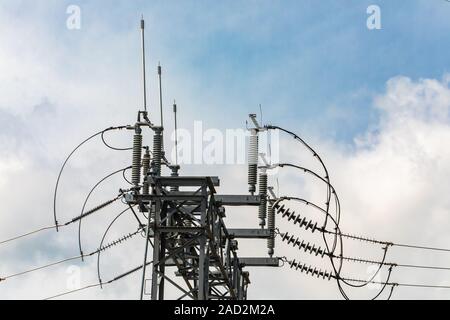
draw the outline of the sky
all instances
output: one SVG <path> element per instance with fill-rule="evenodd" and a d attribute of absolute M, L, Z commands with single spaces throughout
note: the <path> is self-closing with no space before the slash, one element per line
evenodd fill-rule
<path fill-rule="evenodd" d="M 52 206 L 54 185 L 60 166 L 71 149 L 94 132 L 113 125 L 132 124 L 142 103 L 139 20 L 142 13 L 146 20 L 147 63 L 150 117 L 158 122 L 156 66 L 161 63 L 163 71 L 164 103 L 168 137 L 173 128 L 171 110 L 173 99 L 178 102 L 179 127 L 192 132 L 195 121 L 202 121 L 203 127 L 221 130 L 244 128 L 248 113 L 256 113 L 263 124 L 276 124 L 295 132 L 311 143 L 326 163 L 342 204 L 342 228 L 344 232 L 366 235 L 388 241 L 445 247 L 449 243 L 450 205 L 448 198 L 450 167 L 450 118 L 450 60 L 449 56 L 450 4 L 443 0 L 369 0 L 233 1 L 217 3 L 212 1 L 22 1 L 0 0 L 0 187 L 1 191 L 0 240 L 53 223 Z M 84 147 L 73 159 L 63 177 L 57 206 L 62 222 L 79 214 L 86 194 L 97 181 L 111 171 L 130 165 L 131 154 L 104 149 L 98 140 Z M 69 227 L 58 233 L 50 231 L 0 246 L 0 277 L 78 254 L 77 229 Z M 340 299 L 335 282 L 323 282 L 285 267 L 278 269 L 252 269 L 249 298 L 320 299 Z M 96 261 L 85 259 L 0 282 L 0 299 L 41 299 L 67 290 L 73 270 L 81 270 L 81 285 L 96 282 Z M 323 202 L 323 188 L 316 182 L 292 170 L 283 169 L 269 180 L 284 195 L 297 195 Z M 245 167 L 241 165 L 204 165 L 186 165 L 185 174 L 221 175 L 221 193 L 247 192 Z M 143 240 L 136 238 L 102 257 L 105 279 L 135 266 L 142 260 Z M 137 297 L 139 279 L 137 275 L 102 290 L 92 289 L 69 296 L 75 299 L 133 299 Z M 446 266 L 450 264 L 450 256 L 440 253 L 392 248 L 388 255 L 389 261 Z M 390 280 L 405 283 L 449 284 L 445 272 L 396 268 Z M 297 163 L 321 170 L 306 152 L 287 136 L 281 136 L 279 153 L 281 161 Z M 111 217 L 100 215 L 84 225 L 83 238 L 88 248 L 95 249 Z M 393 299 L 449 299 L 450 290 L 396 288 Z M 230 226 L 256 226 L 256 212 L 232 211 L 227 216 Z M 277 240 L 277 254 L 299 259 L 326 269 L 331 267 L 285 245 Z M 348 255 L 380 259 L 381 248 L 348 242 Z M 118 176 L 91 197 L 90 206 L 106 200 L 123 185 Z M 77 5 L 81 11 L 81 29 L 67 29 L 67 7 Z M 381 30 L 369 30 L 367 9 L 372 4 L 380 7 Z M 107 237 L 112 240 L 135 227 L 130 217 L 124 216 Z M 241 244 L 242 254 L 266 254 L 265 243 L 250 242 Z M 111 133 L 108 140 L 125 147 L 132 137 L 125 133 Z M 366 266 L 348 265 L 347 274 L 367 278 Z M 349 290 L 351 298 L 364 299 L 374 294 L 372 289 Z M 310 236 L 280 221 L 280 226 L 304 238 Z M 299 207 L 302 213 L 321 220 L 306 208 Z M 110 208 L 111 215 L 122 207 L 118 204 Z"/>

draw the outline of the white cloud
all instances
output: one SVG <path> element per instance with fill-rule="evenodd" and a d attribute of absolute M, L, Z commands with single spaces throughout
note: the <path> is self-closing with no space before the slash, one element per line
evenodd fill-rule
<path fill-rule="evenodd" d="M 450 188 L 448 177 L 450 173 L 450 150 L 447 145 L 450 140 L 450 123 L 449 119 L 450 91 L 445 77 L 443 81 L 432 79 L 423 79 L 415 81 L 405 77 L 397 77 L 388 81 L 386 91 L 375 99 L 375 107 L 382 111 L 380 120 L 365 134 L 357 138 L 352 148 L 341 146 L 329 141 L 317 141 L 317 149 L 323 157 L 330 171 L 332 180 L 340 196 L 342 208 L 342 230 L 348 233 L 366 235 L 382 240 L 404 243 L 445 247 L 449 240 L 448 229 L 450 225 L 450 201 L 447 195 Z M 437 252 L 425 252 L 420 250 L 393 248 L 387 256 L 390 262 L 448 266 L 450 256 Z M 391 281 L 395 282 L 437 284 L 446 283 L 446 272 L 432 272 L 428 270 L 395 268 Z M 395 298 L 447 298 L 450 293 L 444 290 L 399 288 Z M 367 258 L 381 257 L 381 250 L 375 251 L 361 244 L 356 246 L 350 241 L 346 241 L 348 248 L 344 253 L 348 256 L 359 256 Z M 301 185 L 302 195 L 318 199 L 323 195 L 323 190 L 309 186 L 306 188 Z M 329 297 L 329 293 L 322 287 L 313 286 L 303 297 Z M 280 284 L 287 292 L 285 298 L 294 296 L 289 284 L 293 281 L 289 273 L 289 278 L 281 277 Z M 284 190 L 297 189 L 294 183 L 295 178 L 290 175 L 283 178 Z M 351 290 L 353 297 L 362 298 L 371 294 L 363 289 L 359 291 Z M 292 151 L 285 157 L 294 160 L 299 157 Z M 352 275 L 354 269 L 350 268 L 343 274 Z M 360 271 L 359 277 L 365 278 L 364 273 Z M 303 287 L 300 281 L 297 286 Z"/>

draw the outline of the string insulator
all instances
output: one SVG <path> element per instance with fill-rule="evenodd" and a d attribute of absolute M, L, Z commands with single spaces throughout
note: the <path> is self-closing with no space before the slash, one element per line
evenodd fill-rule
<path fill-rule="evenodd" d="M 93 208 L 74 218 L 69 222 L 65 224 L 67 225 L 71 223 L 75 222 L 84 218 L 106 207 L 113 203 L 119 199 L 119 197 L 116 197 L 116 198 L 109 200 Z"/>
<path fill-rule="evenodd" d="M 331 280 L 331 278 L 335 278 L 331 272 L 327 271 L 323 271 L 320 269 L 310 266 L 308 266 L 299 262 L 296 262 L 295 259 L 292 261 L 287 262 L 289 263 L 290 268 L 297 270 L 308 275 L 310 274 L 312 276 L 317 276 L 317 278 L 321 278 L 325 280 Z"/>
<path fill-rule="evenodd" d="M 260 203 L 258 212 L 259 224 L 262 228 L 265 226 L 267 213 L 267 183 L 268 179 L 267 174 L 265 171 L 260 174 L 259 189 Z"/>
<path fill-rule="evenodd" d="M 154 127 L 153 146 L 153 171 L 157 177 L 161 175 L 162 149 L 162 130 L 164 130 L 160 127 L 156 127 L 155 129 Z"/>
<path fill-rule="evenodd" d="M 143 181 L 143 189 L 142 194 L 144 195 L 148 195 L 149 193 L 149 185 L 147 177 L 150 166 L 150 153 L 148 149 L 149 148 L 147 148 L 142 160 Z"/>
<path fill-rule="evenodd" d="M 104 251 L 121 243 L 128 240 L 138 234 L 141 233 L 142 230 L 140 229 L 135 232 L 131 233 L 130 233 L 118 239 L 107 244 L 102 246 L 94 252 L 92 254 L 98 253 L 99 252 Z"/>
<path fill-rule="evenodd" d="M 274 253 L 275 243 L 275 210 L 272 204 L 273 203 L 269 203 L 268 210 L 268 229 L 270 233 L 270 237 L 267 239 L 267 243 L 268 253 L 270 257 L 272 257 Z"/>
<path fill-rule="evenodd" d="M 321 229 L 317 226 L 317 222 L 313 222 L 312 220 L 307 220 L 304 216 L 303 218 L 299 215 L 297 215 L 294 210 L 291 212 L 289 208 L 285 209 L 284 205 L 280 206 L 281 205 L 277 204 L 275 206 L 277 213 L 282 215 L 282 217 L 287 219 L 289 221 L 293 221 L 294 225 L 298 224 L 300 228 L 304 228 L 306 230 L 310 230 L 313 234 L 316 230 L 320 230 Z"/>
<path fill-rule="evenodd" d="M 313 254 L 316 256 L 319 256 L 323 258 L 326 255 L 328 255 L 325 250 L 324 250 L 320 247 L 316 247 L 313 243 L 312 245 L 308 242 L 306 243 L 298 237 L 296 239 L 293 235 L 289 235 L 290 234 L 286 232 L 286 233 L 281 234 L 281 240 L 287 243 L 292 245 L 294 247 L 298 247 L 298 248 L 303 250 L 308 253 Z"/>
<path fill-rule="evenodd" d="M 256 190 L 257 178 L 258 155 L 258 134 L 257 130 L 253 129 L 251 133 L 249 141 L 248 158 L 248 177 L 249 193 L 254 194 Z"/>
<path fill-rule="evenodd" d="M 133 138 L 133 145 L 132 166 L 132 184 L 136 187 L 138 187 L 140 182 L 141 161 L 142 149 L 142 139 L 141 130 L 139 127 L 137 130 L 136 128 L 136 133 Z"/>

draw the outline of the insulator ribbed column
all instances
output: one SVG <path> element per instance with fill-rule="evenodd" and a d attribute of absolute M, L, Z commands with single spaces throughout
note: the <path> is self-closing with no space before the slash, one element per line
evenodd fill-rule
<path fill-rule="evenodd" d="M 259 190 L 260 202 L 258 214 L 259 221 L 259 225 L 263 228 L 265 226 L 267 213 L 267 184 L 268 178 L 264 168 L 263 171 L 260 175 L 259 180 L 260 178 L 259 185 Z"/>
<path fill-rule="evenodd" d="M 153 164 L 154 168 L 153 172 L 158 176 L 162 175 L 161 174 L 162 151 L 162 128 L 160 127 L 156 127 L 155 129 L 154 127 L 153 146 Z"/>
<path fill-rule="evenodd" d="M 258 154 L 258 134 L 257 130 L 253 129 L 251 133 L 249 141 L 248 158 L 248 179 L 249 191 L 252 195 L 256 191 L 257 177 Z"/>
<path fill-rule="evenodd" d="M 268 253 L 270 257 L 272 257 L 274 253 L 275 243 L 275 208 L 274 208 L 272 203 L 269 203 L 268 210 L 268 228 L 270 233 L 270 237 L 267 239 L 267 243 Z"/>
<path fill-rule="evenodd" d="M 138 187 L 140 182 L 141 163 L 142 147 L 142 138 L 141 129 L 137 126 L 136 131 L 136 132 L 133 138 L 133 145 L 132 166 L 132 184 L 136 187 Z"/>
<path fill-rule="evenodd" d="M 150 153 L 148 149 L 149 148 L 147 148 L 142 160 L 143 181 L 144 181 L 143 185 L 143 189 L 142 194 L 147 195 L 149 194 L 149 186 L 147 176 L 148 178 L 148 173 L 150 165 Z"/>

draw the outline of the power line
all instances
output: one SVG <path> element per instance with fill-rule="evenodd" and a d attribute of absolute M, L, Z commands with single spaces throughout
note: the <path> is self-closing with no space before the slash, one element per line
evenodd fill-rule
<path fill-rule="evenodd" d="M 292 246 L 311 254 L 311 255 L 318 256 L 322 258 L 326 255 L 329 256 L 329 254 L 325 252 L 325 250 L 318 246 L 309 242 L 306 242 L 298 237 L 296 238 L 292 235 L 286 232 L 279 232 L 277 229 L 276 233 L 280 235 L 282 241 L 292 245 Z M 381 265 L 406 268 L 430 269 L 435 270 L 450 270 L 450 267 L 433 266 L 406 264 L 389 262 L 385 262 L 374 260 L 344 256 L 331 255 L 332 258 L 342 259 L 351 262 L 377 265 Z"/>
<path fill-rule="evenodd" d="M 88 285 L 81 288 L 64 292 L 44 299 L 45 300 L 49 300 L 63 296 L 71 294 L 77 292 L 86 290 L 91 288 L 108 285 L 114 282 L 126 277 L 131 274 L 140 270 L 143 266 L 144 265 L 140 265 L 140 266 L 134 268 L 104 283 L 100 283 Z M 153 261 L 149 262 L 147 262 L 146 265 L 147 266 L 153 263 Z"/>
<path fill-rule="evenodd" d="M 49 300 L 64 296 L 70 294 L 77 292 L 86 290 L 91 288 L 98 287 L 102 284 L 98 283 L 90 285 L 80 288 L 64 292 L 50 297 L 48 297 L 42 300 Z"/>
<path fill-rule="evenodd" d="M 54 191 L 53 202 L 53 212 L 56 229 L 58 231 L 57 211 L 56 208 L 57 193 L 61 177 L 67 163 L 74 153 L 83 145 L 95 137 L 108 131 L 113 130 L 121 130 L 128 127 L 129 126 L 119 126 L 115 127 L 110 127 L 95 133 L 90 136 L 84 140 L 78 145 L 74 148 L 66 158 L 61 167 L 57 178 Z"/>
<path fill-rule="evenodd" d="M 290 268 L 297 270 L 308 275 L 315 276 L 322 279 L 329 280 L 336 277 L 332 272 L 324 270 L 314 267 L 303 264 L 295 260 L 288 260 L 285 258 L 282 260 L 289 264 Z M 345 277 L 341 277 L 340 279 L 348 282 L 365 283 L 377 284 L 381 285 L 394 286 L 410 287 L 427 288 L 450 289 L 450 285 L 442 285 L 424 284 L 420 284 L 396 282 L 387 282 L 372 280 L 364 280 L 355 278 Z"/>
<path fill-rule="evenodd" d="M 98 249 L 86 255 L 79 255 L 64 259 L 44 265 L 20 272 L 8 275 L 0 278 L 0 281 L 4 281 L 11 278 L 23 275 L 44 269 L 66 262 L 81 258 L 86 257 L 92 256 L 98 253 L 106 250 L 123 242 L 128 240 L 143 230 L 139 229 L 137 231 L 128 234 L 121 237 L 116 240 L 98 248 Z"/>
<path fill-rule="evenodd" d="M 0 242 L 0 245 L 8 243 L 25 237 L 48 230 L 55 229 L 58 227 L 54 225 L 51 226 L 43 227 L 17 236 L 4 240 Z M 63 227 L 66 225 L 62 225 L 59 227 Z"/>
<path fill-rule="evenodd" d="M 18 235 L 0 242 L 0 245 L 4 244 L 30 236 L 43 231 L 50 230 L 58 228 L 62 228 L 67 226 L 84 218 L 94 213 L 95 212 L 100 210 L 108 206 L 123 196 L 121 195 L 118 196 L 99 205 L 89 210 L 67 222 L 63 224 L 57 226 L 55 225 L 44 227 L 39 228 L 24 234 Z"/>
<path fill-rule="evenodd" d="M 450 289 L 450 285 L 437 285 L 427 284 L 423 284 L 403 283 L 391 282 L 386 284 L 389 286 L 409 287 L 423 288 L 427 288 L 444 289 Z M 350 278 L 343 278 L 347 281 L 354 282 L 365 282 L 365 280 Z M 377 284 L 384 284 L 384 282 L 374 281 L 370 283 Z"/>
<path fill-rule="evenodd" d="M 2 277 L 0 278 L 1 280 L 0 281 L 4 281 L 8 279 L 23 275 L 47 268 L 66 262 L 74 260 L 81 258 L 80 254 L 76 256 L 64 259 L 51 263 L 41 266 L 24 271 L 8 275 L 9 276 Z"/>
<path fill-rule="evenodd" d="M 284 206 L 280 206 L 279 201 L 274 205 L 276 209 L 277 207 L 277 212 L 281 213 L 283 217 L 287 217 L 288 221 L 292 220 L 294 224 L 299 223 L 300 228 L 310 229 L 313 233 L 316 229 L 324 233 L 335 235 L 337 233 L 334 231 L 326 230 L 321 227 L 317 227 L 318 223 L 311 220 L 307 220 L 299 215 L 295 215 L 295 211 L 289 211 L 289 209 L 284 209 Z M 408 248 L 417 249 L 446 252 L 450 252 L 450 249 L 446 248 L 442 248 L 427 246 L 423 246 L 408 244 L 404 244 L 385 241 L 378 240 L 362 236 L 353 235 L 344 233 L 340 233 L 341 236 L 350 239 L 377 244 Z M 312 205 L 317 208 L 320 208 L 311 202 L 293 197 L 284 197 L 284 199 L 288 200 L 292 199 L 296 200 L 300 200 L 308 205 Z"/>
<path fill-rule="evenodd" d="M 392 244 L 393 246 L 409 248 L 426 250 L 437 251 L 450 252 L 450 249 L 434 247 L 420 246 L 416 245 L 404 244 L 400 244 L 394 243 Z"/>

